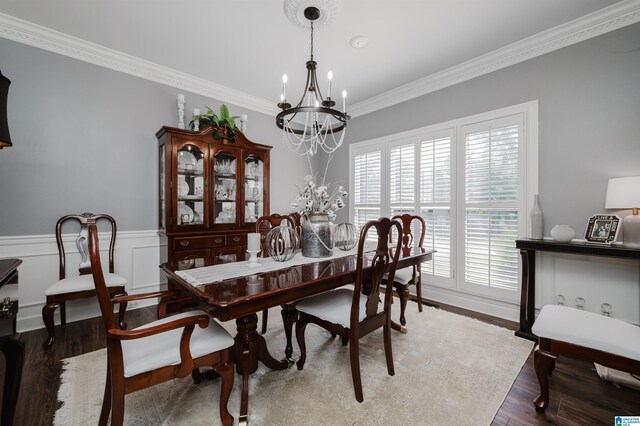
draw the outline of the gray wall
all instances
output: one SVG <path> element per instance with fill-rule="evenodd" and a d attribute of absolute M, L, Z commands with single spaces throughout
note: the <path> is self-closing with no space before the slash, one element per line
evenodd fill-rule
<path fill-rule="evenodd" d="M 347 142 L 354 143 L 534 100 L 539 100 L 539 193 L 545 220 L 545 236 L 554 224 L 570 224 L 576 231 L 577 237 L 582 237 L 588 216 L 603 212 L 607 181 L 611 177 L 640 175 L 640 24 L 636 24 L 483 76 L 352 120 L 347 130 Z M 348 178 L 348 147 L 342 147 L 342 153 L 332 160 L 329 180 L 346 182 Z M 349 210 L 343 208 L 337 222 L 347 220 Z"/>
<path fill-rule="evenodd" d="M 300 181 L 308 169 L 306 162 L 282 146 L 280 133 L 276 126 L 274 117 L 235 106 L 223 100 L 215 100 L 0 38 L 0 71 L 11 80 L 8 105 L 9 125 L 14 146 L 0 151 L 0 236 L 49 234 L 53 233 L 56 220 L 64 214 L 88 211 L 110 213 L 116 218 L 120 230 L 147 230 L 157 228 L 158 194 L 158 152 L 155 132 L 163 125 L 177 126 L 176 93 L 184 93 L 186 98 L 185 119 L 188 125 L 193 108 L 209 105 L 217 110 L 222 102 L 227 103 L 233 115 L 249 114 L 247 135 L 252 141 L 274 146 L 271 155 L 271 212 L 286 212 L 296 193 L 293 183 Z"/>

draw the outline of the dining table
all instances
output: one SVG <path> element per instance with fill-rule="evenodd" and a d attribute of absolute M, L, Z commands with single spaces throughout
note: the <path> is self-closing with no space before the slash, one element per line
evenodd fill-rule
<path fill-rule="evenodd" d="M 291 335 L 297 312 L 292 303 L 308 297 L 354 283 L 356 275 L 357 249 L 343 251 L 334 249 L 331 258 L 305 258 L 299 253 L 287 262 L 278 262 L 270 258 L 260 259 L 260 267 L 250 267 L 248 261 L 208 265 L 206 259 L 193 259 L 173 262 L 160 265 L 167 277 L 169 289 L 179 293 L 184 298 L 188 298 L 215 319 L 222 321 L 236 320 L 235 344 L 232 352 L 237 372 L 242 378 L 242 387 L 239 425 L 248 424 L 249 375 L 257 370 L 259 361 L 272 370 L 283 370 L 293 365 Z M 286 338 L 285 357 L 280 360 L 271 355 L 264 337 L 257 332 L 258 312 L 281 305 Z M 415 248 L 410 250 L 403 250 L 399 258 L 397 269 L 410 267 L 432 259 L 434 250 Z M 374 250 L 364 252 L 363 278 L 366 282 L 371 273 L 370 263 Z M 159 307 L 173 301 L 161 299 Z"/>

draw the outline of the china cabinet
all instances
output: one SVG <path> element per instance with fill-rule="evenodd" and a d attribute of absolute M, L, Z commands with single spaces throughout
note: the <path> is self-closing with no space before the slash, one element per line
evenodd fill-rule
<path fill-rule="evenodd" d="M 159 234 L 166 244 L 168 261 L 177 263 L 186 269 L 207 264 L 228 262 L 243 259 L 247 243 L 247 233 L 255 231 L 255 223 L 258 218 L 269 213 L 269 158 L 271 146 L 254 143 L 237 130 L 235 142 L 214 139 L 210 125 L 198 132 L 164 126 L 156 133 L 159 143 L 159 171 L 160 179 Z"/>

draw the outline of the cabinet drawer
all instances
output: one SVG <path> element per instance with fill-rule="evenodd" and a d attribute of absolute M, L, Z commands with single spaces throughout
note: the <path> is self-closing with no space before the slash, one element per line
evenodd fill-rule
<path fill-rule="evenodd" d="M 189 250 L 205 248 L 216 247 L 220 247 L 226 245 L 226 235 L 218 235 L 216 236 L 198 237 L 176 238 L 174 241 L 174 250 L 177 251 Z"/>
<path fill-rule="evenodd" d="M 247 234 L 229 234 L 227 237 L 227 244 L 231 246 L 232 245 L 246 245 L 247 243 Z"/>

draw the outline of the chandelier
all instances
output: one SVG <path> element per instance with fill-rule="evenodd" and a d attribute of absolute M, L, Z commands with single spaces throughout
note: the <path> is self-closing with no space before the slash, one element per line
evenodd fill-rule
<path fill-rule="evenodd" d="M 296 106 L 292 106 L 287 100 L 286 90 L 287 76 L 283 75 L 283 90 L 280 101 L 277 106 L 283 110 L 276 116 L 276 125 L 283 130 L 283 142 L 293 151 L 301 155 L 314 156 L 320 149 L 326 153 L 331 154 L 342 145 L 346 133 L 345 128 L 350 117 L 346 112 L 346 89 L 342 93 L 342 111 L 334 108 L 336 104 L 331 97 L 332 71 L 328 72 L 328 90 L 326 99 L 322 96 L 316 75 L 316 68 L 317 64 L 314 60 L 313 51 L 314 46 L 313 41 L 314 23 L 320 16 L 320 10 L 315 7 L 307 7 L 304 11 L 304 17 L 310 21 L 311 42 L 310 47 L 310 60 L 306 62 L 307 74 L 306 82 L 302 97 Z"/>

